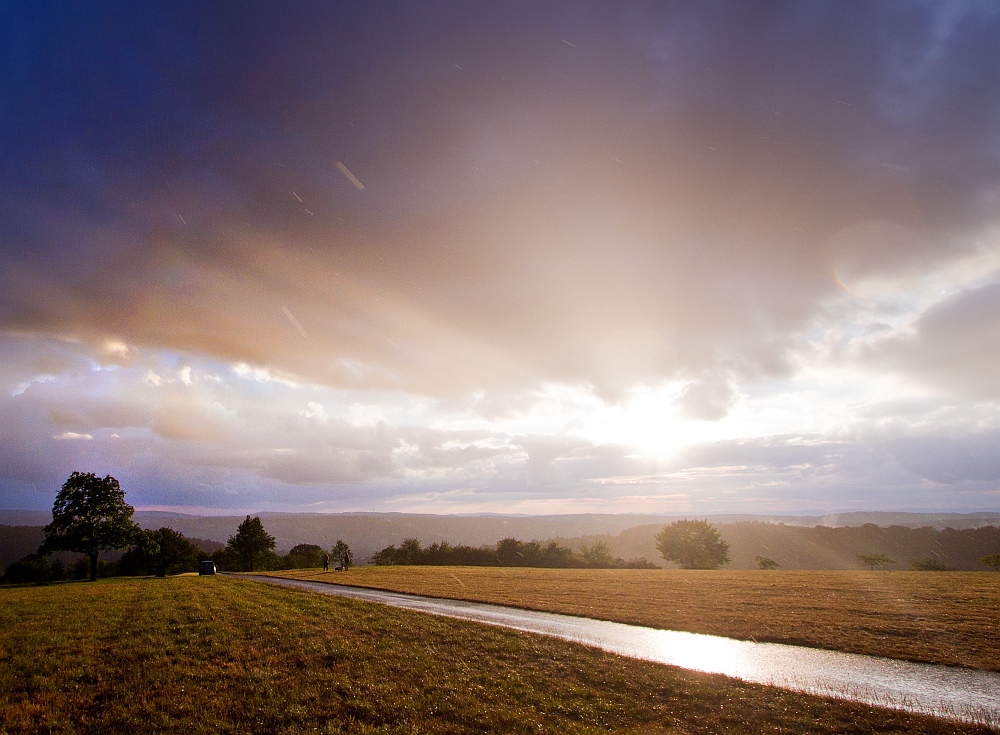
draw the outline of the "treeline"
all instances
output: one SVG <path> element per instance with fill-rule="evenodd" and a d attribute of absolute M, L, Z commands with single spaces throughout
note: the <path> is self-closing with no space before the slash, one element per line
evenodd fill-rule
<path fill-rule="evenodd" d="M 131 529 L 127 549 L 115 559 L 99 558 L 93 570 L 89 556 L 47 551 L 43 540 L 36 551 L 12 562 L 0 575 L 0 584 L 41 584 L 70 580 L 83 580 L 91 576 L 102 578 L 118 576 L 162 576 L 198 571 L 199 561 L 211 559 L 220 571 L 255 571 L 323 567 L 327 565 L 337 570 L 350 568 L 354 559 L 351 548 L 341 539 L 328 551 L 316 544 L 298 544 L 283 556 L 274 552 L 275 539 L 265 531 L 259 518 L 248 516 L 225 546 L 217 542 L 188 538 L 167 526 L 152 530 Z"/>
<path fill-rule="evenodd" d="M 222 544 L 208 540 L 187 538 L 172 529 L 164 527 L 156 530 L 140 531 L 134 534 L 133 542 L 124 553 L 105 555 L 113 557 L 98 559 L 96 568 L 97 576 L 102 578 L 118 576 L 158 576 L 197 571 L 199 560 L 212 558 L 220 552 Z M 90 559 L 85 555 L 79 555 L 68 552 L 48 553 L 41 549 L 14 561 L 3 571 L 0 582 L 11 584 L 40 583 L 87 579 L 90 573 Z"/>
<path fill-rule="evenodd" d="M 453 545 L 446 541 L 435 542 L 424 549 L 418 539 L 410 538 L 404 540 L 399 547 L 391 545 L 375 553 L 371 562 L 376 565 L 488 566 L 495 567 L 592 568 L 625 568 L 640 569 L 657 567 L 644 558 L 632 558 L 627 561 L 612 554 L 609 546 L 605 541 L 582 547 L 580 554 L 553 541 L 544 544 L 535 540 L 527 542 L 512 538 L 501 539 L 496 545 L 475 547 L 462 544 Z"/>

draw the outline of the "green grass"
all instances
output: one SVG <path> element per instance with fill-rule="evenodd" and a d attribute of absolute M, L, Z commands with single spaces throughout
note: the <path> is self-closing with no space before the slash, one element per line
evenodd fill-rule
<path fill-rule="evenodd" d="M 970 733 L 988 730 L 763 687 L 619 657 L 557 640 L 232 578 L 187 576 L 163 579 L 125 579 L 0 590 L 0 732 L 7 733 L 313 733 L 607 733 Z"/>
<path fill-rule="evenodd" d="M 442 597 L 495 603 L 667 629 L 719 635 L 740 639 L 789 643 L 863 654 L 1000 671 L 1000 647 L 994 643 L 1000 624 L 1000 574 L 989 572 L 762 571 L 608 570 L 400 566 L 396 567 L 356 567 L 345 573 L 300 570 L 275 573 L 280 575 Z"/>

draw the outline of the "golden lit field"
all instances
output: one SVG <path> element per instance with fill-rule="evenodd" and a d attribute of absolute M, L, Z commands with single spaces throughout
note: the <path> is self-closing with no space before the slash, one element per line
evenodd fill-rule
<path fill-rule="evenodd" d="M 623 570 L 402 566 L 379 567 L 354 567 L 347 573 L 298 570 L 271 573 L 276 575 L 434 596 L 479 601 L 668 629 L 719 635 L 741 639 L 781 642 L 918 661 L 1000 670 L 1000 647 L 995 643 L 1000 626 L 1000 573 L 985 572 L 753 571 Z"/>
<path fill-rule="evenodd" d="M 128 733 L 258 733 L 262 735 L 310 733 L 404 734 L 513 733 L 785 733 L 797 735 L 816 733 L 987 733 L 987 729 L 774 689 L 625 658 L 559 640 L 228 577 L 183 576 L 168 578 L 125 578 L 45 586 L 0 589 L 0 733 Z"/>

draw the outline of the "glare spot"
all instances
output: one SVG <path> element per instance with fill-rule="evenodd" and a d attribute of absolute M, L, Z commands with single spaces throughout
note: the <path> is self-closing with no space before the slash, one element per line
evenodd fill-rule
<path fill-rule="evenodd" d="M 123 357 L 128 355 L 130 351 L 129 347 L 122 341 L 113 339 L 107 339 L 102 345 L 104 352 Z"/>
<path fill-rule="evenodd" d="M 287 378 L 275 375 L 265 368 L 251 366 L 246 363 L 238 363 L 230 367 L 232 371 L 238 376 L 245 379 L 268 383 L 269 382 L 278 383 L 293 387 L 297 387 L 297 383 Z"/>
<path fill-rule="evenodd" d="M 740 641 L 697 634 L 671 631 L 657 631 L 652 656 L 655 660 L 665 661 L 683 668 L 710 673 L 729 673 L 742 670 L 747 667 L 745 647 Z"/>
<path fill-rule="evenodd" d="M 374 406 L 355 403 L 348 410 L 346 419 L 349 424 L 356 427 L 372 427 L 385 420 L 384 414 L 378 407 Z"/>

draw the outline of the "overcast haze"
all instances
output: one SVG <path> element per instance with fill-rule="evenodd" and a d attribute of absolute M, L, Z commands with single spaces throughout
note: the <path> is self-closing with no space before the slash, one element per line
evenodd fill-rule
<path fill-rule="evenodd" d="M 189 511 L 644 512 L 833 512 L 841 510 L 996 510 L 1000 503 L 1000 9 L 994 2 L 388 3 L 13 3 L 0 7 L 0 176 L 0 507 L 45 509 L 74 469 L 117 476 L 135 507 Z"/>

